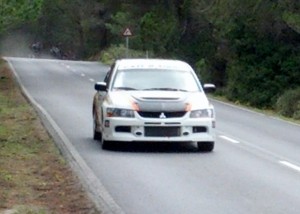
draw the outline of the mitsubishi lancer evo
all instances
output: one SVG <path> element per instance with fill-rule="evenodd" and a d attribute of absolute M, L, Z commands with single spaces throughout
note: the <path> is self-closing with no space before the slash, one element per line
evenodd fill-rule
<path fill-rule="evenodd" d="M 213 91 L 216 87 L 212 84 L 204 84 L 203 87 L 191 66 L 185 62 L 178 60 L 156 59 L 119 59 L 112 65 L 103 82 L 96 82 L 95 87 L 96 93 L 93 100 L 93 139 L 101 141 L 103 149 L 107 148 L 113 142 L 117 143 L 128 142 L 167 142 L 174 143 L 178 142 L 195 143 L 200 151 L 213 151 L 215 142 L 215 112 L 214 108 L 206 96 L 205 91 Z"/>

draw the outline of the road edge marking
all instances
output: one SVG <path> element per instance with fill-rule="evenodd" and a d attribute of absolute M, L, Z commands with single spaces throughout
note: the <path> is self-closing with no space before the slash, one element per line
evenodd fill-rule
<path fill-rule="evenodd" d="M 225 140 L 235 144 L 239 144 L 240 142 L 231 138 L 224 135 L 219 135 L 219 137 Z"/>
<path fill-rule="evenodd" d="M 287 161 L 282 160 L 280 161 L 279 162 L 279 163 L 285 166 L 298 172 L 300 172 L 300 166 L 298 166 Z"/>

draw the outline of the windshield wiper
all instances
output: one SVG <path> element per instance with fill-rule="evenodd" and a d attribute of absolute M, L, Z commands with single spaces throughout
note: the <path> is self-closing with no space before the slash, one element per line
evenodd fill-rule
<path fill-rule="evenodd" d="M 130 87 L 115 87 L 112 89 L 119 90 L 137 90 L 137 89 Z"/>
<path fill-rule="evenodd" d="M 151 88 L 147 89 L 143 89 L 146 90 L 155 90 L 170 91 L 181 91 L 185 92 L 188 91 L 183 89 L 169 88 Z"/>

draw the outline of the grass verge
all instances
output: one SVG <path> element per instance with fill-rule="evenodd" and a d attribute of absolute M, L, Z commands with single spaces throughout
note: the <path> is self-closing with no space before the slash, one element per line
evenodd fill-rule
<path fill-rule="evenodd" d="M 87 195 L 80 183 L 78 178 L 74 175 L 45 129 L 34 110 L 21 93 L 13 75 L 4 61 L 0 61 L 0 188 L 0 213 L 28 214 L 69 213 L 99 213 Z"/>

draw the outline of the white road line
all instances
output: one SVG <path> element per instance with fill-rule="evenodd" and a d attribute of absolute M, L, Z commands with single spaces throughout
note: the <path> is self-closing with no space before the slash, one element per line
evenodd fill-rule
<path fill-rule="evenodd" d="M 85 77 L 85 74 L 83 73 L 80 75 L 83 77 Z"/>
<path fill-rule="evenodd" d="M 61 64 L 74 73 L 76 73 L 76 70 L 74 69 L 69 65 L 62 63 Z"/>
<path fill-rule="evenodd" d="M 290 168 L 299 172 L 300 172 L 300 167 L 289 162 L 285 161 L 279 161 L 279 163 Z"/>
<path fill-rule="evenodd" d="M 219 137 L 224 139 L 232 143 L 237 144 L 241 142 L 238 141 L 223 135 L 220 135 Z"/>
<path fill-rule="evenodd" d="M 96 81 L 95 80 L 91 78 L 92 79 L 88 79 L 92 82 Z"/>

